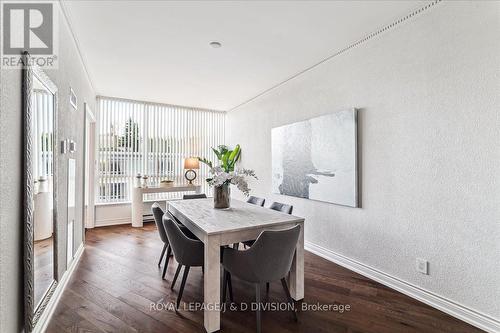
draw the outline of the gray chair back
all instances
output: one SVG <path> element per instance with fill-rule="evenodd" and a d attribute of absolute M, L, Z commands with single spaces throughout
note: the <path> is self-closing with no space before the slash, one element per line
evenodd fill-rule
<path fill-rule="evenodd" d="M 260 283 L 278 280 L 284 278 L 290 270 L 300 232 L 300 224 L 290 229 L 275 231 L 265 231 L 261 233 L 251 248 L 245 251 L 239 251 L 232 249 L 224 249 L 223 258 L 223 265 L 226 270 L 244 280 L 249 282 Z"/>
<path fill-rule="evenodd" d="M 250 196 L 247 201 L 247 203 L 253 204 L 261 206 L 264 206 L 265 200 L 264 198 L 254 197 L 256 196 Z"/>
<path fill-rule="evenodd" d="M 187 194 L 183 195 L 183 200 L 192 199 L 196 199 L 207 198 L 206 194 L 202 193 L 203 194 Z"/>
<path fill-rule="evenodd" d="M 177 262 L 182 265 L 189 266 L 202 266 L 204 262 L 204 246 L 202 242 L 198 240 L 194 240 L 189 238 L 182 232 L 177 223 L 168 218 L 164 217 L 163 219 L 163 223 L 172 251 Z"/>
<path fill-rule="evenodd" d="M 155 202 L 152 206 L 151 208 L 154 218 L 161 240 L 166 244 L 168 244 L 168 240 L 162 221 L 163 215 L 164 217 L 164 212 L 157 202 Z"/>
<path fill-rule="evenodd" d="M 292 214 L 293 208 L 293 206 L 291 205 L 281 203 L 277 202 L 273 202 L 269 208 L 274 210 L 289 214 Z"/>

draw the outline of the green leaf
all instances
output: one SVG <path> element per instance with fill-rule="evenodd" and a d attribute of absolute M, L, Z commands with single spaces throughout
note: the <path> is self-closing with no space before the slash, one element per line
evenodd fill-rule
<path fill-rule="evenodd" d="M 241 148 L 238 152 L 238 153 L 234 160 L 235 163 L 240 159 L 241 155 Z"/>
<path fill-rule="evenodd" d="M 197 157 L 199 161 L 205 164 L 210 168 L 214 167 L 213 166 L 212 162 L 208 160 L 205 158 Z"/>
<path fill-rule="evenodd" d="M 228 150 L 222 157 L 222 166 L 226 171 L 230 171 L 228 169 L 228 160 L 230 153 Z"/>
<path fill-rule="evenodd" d="M 228 150 L 228 147 L 225 145 L 219 145 L 218 147 L 219 153 L 220 151 L 221 156 L 225 154 Z"/>
<path fill-rule="evenodd" d="M 236 158 L 240 151 L 240 148 L 239 143 L 231 153 L 229 157 L 229 160 L 232 162 L 236 162 L 235 158 Z"/>
<path fill-rule="evenodd" d="M 212 147 L 213 148 L 211 148 L 216 155 L 218 160 L 221 160 L 221 153 L 219 151 Z"/>
<path fill-rule="evenodd" d="M 229 157 L 228 164 L 228 170 L 230 171 L 234 171 L 236 163 L 240 157 L 241 153 L 241 149 L 239 143 L 231 153 Z"/>

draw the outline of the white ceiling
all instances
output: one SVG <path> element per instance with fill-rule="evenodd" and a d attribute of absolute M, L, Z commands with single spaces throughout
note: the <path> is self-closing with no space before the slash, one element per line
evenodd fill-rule
<path fill-rule="evenodd" d="M 424 1 L 212 1 L 97 1 L 65 0 L 64 7 L 97 93 L 101 95 L 223 110 L 229 110 L 329 56 L 351 43 L 423 5 Z M 209 46 L 209 41 L 219 41 L 223 44 L 222 48 L 214 49 Z"/>

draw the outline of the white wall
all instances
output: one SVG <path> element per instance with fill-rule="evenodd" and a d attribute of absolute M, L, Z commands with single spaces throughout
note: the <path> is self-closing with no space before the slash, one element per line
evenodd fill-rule
<path fill-rule="evenodd" d="M 1 81 L 0 102 L 0 164 L 2 173 L 0 179 L 0 312 L 0 332 L 20 332 L 23 327 L 23 254 L 23 212 L 22 208 L 23 184 L 23 163 L 22 158 L 24 149 L 22 137 L 23 125 L 23 115 L 21 93 L 22 76 L 20 70 L 2 68 L 0 76 Z M 76 142 L 77 152 L 71 155 L 59 155 L 57 160 L 58 166 L 58 180 L 57 197 L 58 218 L 57 237 L 59 278 L 66 270 L 67 208 L 67 161 L 69 157 L 76 159 L 76 219 L 74 227 L 74 251 L 78 248 L 82 241 L 83 167 L 84 101 L 94 110 L 95 94 L 89 81 L 72 35 L 61 12 L 59 12 L 59 54 L 58 52 L 59 68 L 55 70 L 45 71 L 58 88 L 58 121 L 57 134 L 59 139 L 71 138 Z M 78 97 L 78 111 L 71 111 L 69 103 L 69 94 L 71 86 Z"/>
<path fill-rule="evenodd" d="M 487 315 L 500 319 L 500 123 L 500 13 L 500 2 L 445 2 L 346 52 L 293 79 L 247 104 L 228 113 L 229 143 L 242 145 L 242 165 L 256 170 L 259 180 L 252 183 L 253 194 L 272 200 L 294 204 L 294 214 L 306 217 L 306 240 Z M 360 108 L 361 193 L 362 205 L 360 209 L 271 194 L 271 128 L 343 109 L 348 107 Z M 415 267 L 416 256 L 430 261 L 430 276 L 417 273 Z"/>

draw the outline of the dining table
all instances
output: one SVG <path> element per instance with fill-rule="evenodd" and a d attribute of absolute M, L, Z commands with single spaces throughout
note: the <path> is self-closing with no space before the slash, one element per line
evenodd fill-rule
<path fill-rule="evenodd" d="M 304 298 L 304 218 L 284 213 L 264 207 L 247 203 L 233 198 L 230 203 L 230 208 L 224 209 L 215 209 L 213 198 L 168 201 L 168 211 L 174 216 L 204 243 L 204 301 L 203 305 L 204 317 L 204 326 L 207 332 L 215 332 L 220 330 L 221 311 L 221 254 L 220 247 L 245 241 L 257 239 L 260 233 L 266 230 L 278 230 L 300 225 L 301 229 L 290 271 L 288 277 L 288 282 L 291 296 L 296 301 Z"/>

